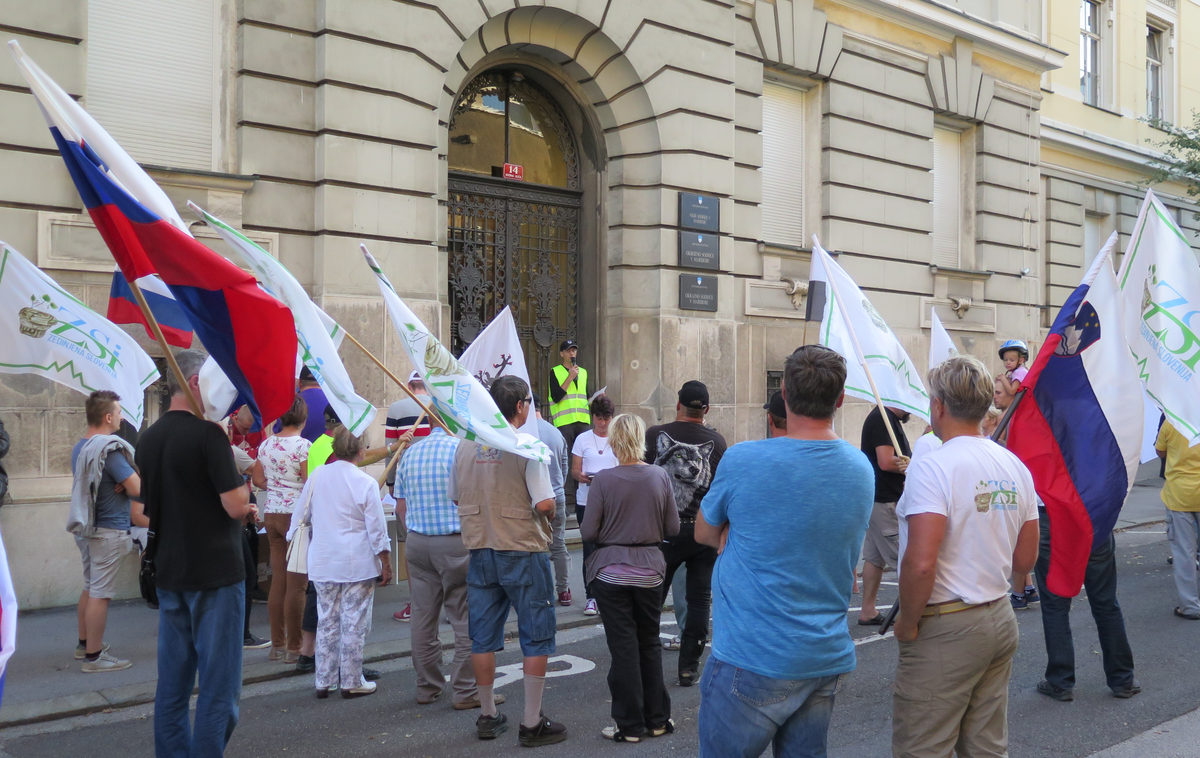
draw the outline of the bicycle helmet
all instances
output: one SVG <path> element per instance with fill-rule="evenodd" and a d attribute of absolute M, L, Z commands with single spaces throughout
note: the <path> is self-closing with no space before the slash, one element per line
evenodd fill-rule
<path fill-rule="evenodd" d="M 1027 361 L 1029 357 L 1028 348 L 1024 342 L 1020 340 L 1008 340 L 1003 343 L 998 352 L 1001 359 L 1006 351 L 1014 349 L 1018 351 Z"/>

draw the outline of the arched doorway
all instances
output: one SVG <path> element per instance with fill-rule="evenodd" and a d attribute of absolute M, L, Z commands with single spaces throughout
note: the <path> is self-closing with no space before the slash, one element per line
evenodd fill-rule
<path fill-rule="evenodd" d="M 580 290 L 580 215 L 582 200 L 578 144 L 566 117 L 548 93 L 515 70 L 494 70 L 480 75 L 469 83 L 454 106 L 449 124 L 448 265 L 452 350 L 459 355 L 502 308 L 512 306 L 535 396 L 545 399 L 551 367 L 558 361 L 559 342 L 578 337 Z M 524 180 L 504 179 L 505 164 L 523 167 Z"/>

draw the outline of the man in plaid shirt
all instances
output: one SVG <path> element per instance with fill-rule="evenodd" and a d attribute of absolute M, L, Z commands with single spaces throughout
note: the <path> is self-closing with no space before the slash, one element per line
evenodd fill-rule
<path fill-rule="evenodd" d="M 439 619 L 444 608 L 455 635 L 455 648 L 450 677 L 455 710 L 463 710 L 480 707 L 471 656 L 467 594 L 468 551 L 463 543 L 457 507 L 447 494 L 449 474 L 460 441 L 436 426 L 427 437 L 417 439 L 404 453 L 396 468 L 394 495 L 397 501 L 396 516 L 408 529 L 406 548 L 411 590 L 412 658 L 417 677 L 417 703 L 425 705 L 438 701 L 447 683 L 442 671 L 442 650 L 438 635 Z M 497 704 L 504 702 L 504 695 L 494 695 Z"/>

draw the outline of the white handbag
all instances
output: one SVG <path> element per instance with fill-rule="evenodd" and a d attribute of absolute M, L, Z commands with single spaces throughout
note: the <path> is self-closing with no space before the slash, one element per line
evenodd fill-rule
<path fill-rule="evenodd" d="M 310 505 L 311 501 L 311 488 L 308 488 L 303 507 L 304 508 L 302 521 L 288 546 L 287 555 L 287 572 L 307 575 L 307 560 L 312 533 Z"/>

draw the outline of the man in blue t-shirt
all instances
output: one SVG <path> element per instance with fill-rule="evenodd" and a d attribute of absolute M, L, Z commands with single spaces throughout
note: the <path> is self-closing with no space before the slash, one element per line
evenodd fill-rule
<path fill-rule="evenodd" d="M 106 451 L 99 481 L 94 490 L 94 516 L 88 536 L 76 535 L 75 539 L 81 554 L 84 584 L 77 607 L 78 639 L 74 659 L 81 660 L 83 673 L 97 673 L 124 670 L 133 663 L 111 656 L 103 642 L 109 604 L 116 591 L 116 578 L 121 560 L 132 548 L 131 526 L 148 527 L 140 498 L 140 479 L 133 466 L 130 447 L 114 437 L 112 445 L 99 440 L 94 443 Z M 89 442 L 100 436 L 111 437 L 121 428 L 122 416 L 118 394 L 103 389 L 90 394 L 84 406 L 88 428 L 84 437 L 74 446 L 71 456 L 72 471 L 76 478 L 93 476 L 80 461 L 81 452 Z"/>
<path fill-rule="evenodd" d="M 702 676 L 699 721 L 701 758 L 760 754 L 772 743 L 775 755 L 823 754 L 839 677 L 855 668 L 856 658 L 847 623 L 853 571 L 858 560 L 874 497 L 872 468 L 863 453 L 834 434 L 832 418 L 842 400 L 846 374 L 845 360 L 837 353 L 817 344 L 800 347 L 786 361 L 783 391 L 787 421 L 787 436 L 738 444 L 727 451 L 701 507 L 695 529 L 696 540 L 721 550 L 712 577 L 714 635 L 711 656 Z"/>

